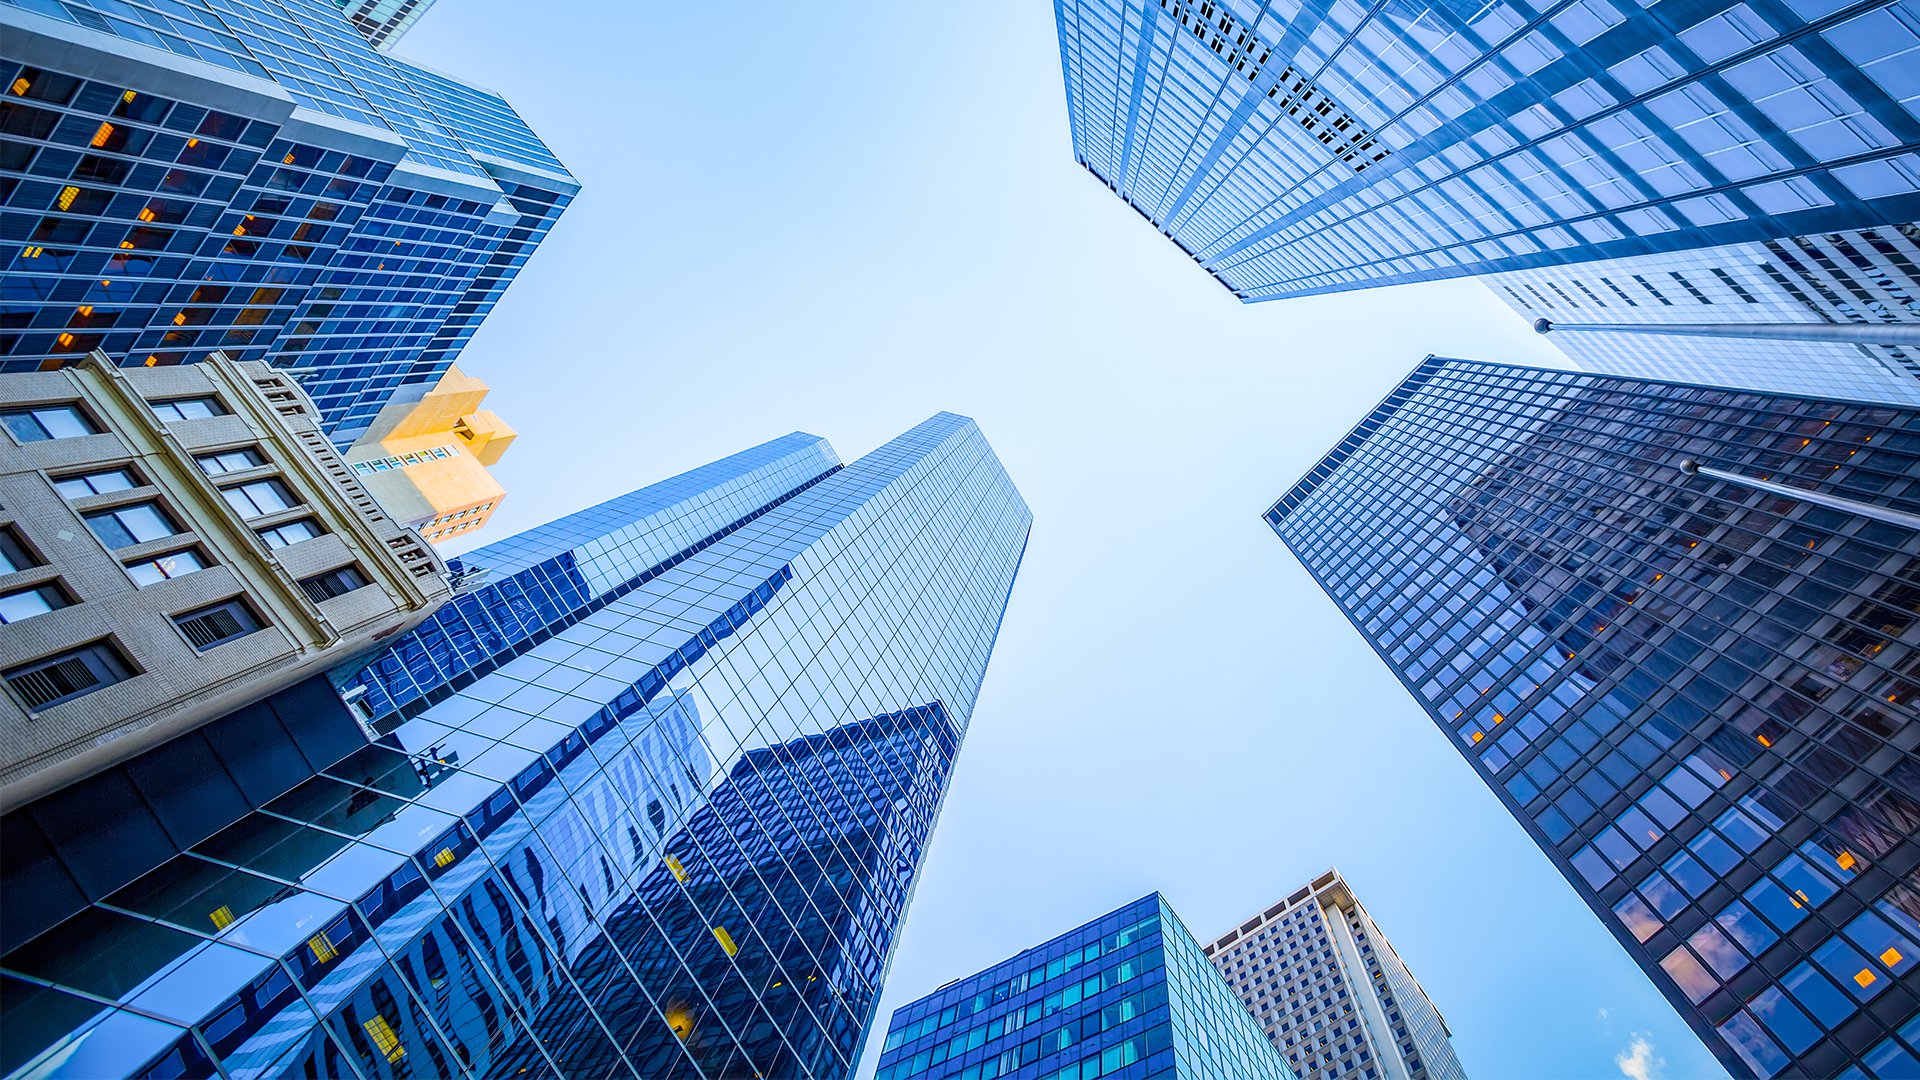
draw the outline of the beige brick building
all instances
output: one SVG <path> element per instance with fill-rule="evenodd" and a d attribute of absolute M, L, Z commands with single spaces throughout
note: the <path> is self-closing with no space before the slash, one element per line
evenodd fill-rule
<path fill-rule="evenodd" d="M 0 376 L 0 733 L 0 806 L 12 808 L 305 678 L 421 620 L 449 596 L 444 565 L 420 535 L 382 510 L 319 429 L 313 401 L 284 374 L 259 362 L 236 364 L 217 354 L 197 365 L 120 370 L 98 353 L 67 369 Z"/>

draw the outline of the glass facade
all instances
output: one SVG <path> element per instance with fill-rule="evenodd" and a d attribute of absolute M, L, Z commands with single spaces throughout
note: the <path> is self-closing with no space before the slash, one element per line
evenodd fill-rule
<path fill-rule="evenodd" d="M 1331 871 L 1206 945 L 1203 951 L 1263 1028 L 1277 1050 L 1305 1080 L 1380 1080 L 1466 1080 L 1444 1019 L 1337 871 Z"/>
<path fill-rule="evenodd" d="M 316 401 L 336 443 L 350 444 L 398 387 L 437 382 L 579 186 L 499 97 L 377 53 L 326 0 L 206 0 L 155 6 L 120 0 L 0 0 L 0 236 L 8 246 L 0 252 L 0 373 L 58 366 L 97 347 L 123 366 L 189 363 L 215 350 L 293 370 Z"/>
<path fill-rule="evenodd" d="M 1157 892 L 895 1010 L 877 1067 L 876 1080 L 1069 1080 L 1175 1078 L 1186 1080 L 1294 1080 L 1294 1074 L 1273 1051 L 1242 1003 L 1211 968 L 1197 943 Z"/>
<path fill-rule="evenodd" d="M 1772 323 L 1881 324 L 1920 321 L 1920 226 L 1909 224 L 1491 274 L 1482 280 L 1528 321 L 1544 317 L 1557 325 L 1550 340 L 1582 369 L 1611 374 L 1733 386 L 1782 393 L 1920 405 L 1920 351 L 1911 346 L 1568 330 L 1564 324 L 1623 324 L 1652 327 L 1677 324 Z"/>
<path fill-rule="evenodd" d="M 1743 0 L 1731 4 L 1668 0 L 1387 0 L 1055 0 L 1075 158 L 1242 299 L 1251 301 L 1905 223 L 1920 217 L 1920 9 L 1909 0 Z"/>
<path fill-rule="evenodd" d="M 795 434 L 472 553 L 446 615 L 293 699 L 264 702 L 244 725 L 216 722 L 117 770 L 7 815 L 4 1076 L 565 1075 L 844 1077 L 851 1074 L 956 749 L 967 725 L 1026 540 L 1031 516 L 972 421 L 942 413 L 845 468 L 819 438 Z M 117 789 L 132 809 L 103 818 Z"/>
<path fill-rule="evenodd" d="M 1737 1076 L 1907 1076 L 1920 1069 L 1920 753 L 1920 536 L 1900 526 L 1681 472 L 1681 459 L 1910 513 L 1920 509 L 1920 411 L 1430 357 L 1267 513 L 1269 523 L 1720 1060 Z"/>

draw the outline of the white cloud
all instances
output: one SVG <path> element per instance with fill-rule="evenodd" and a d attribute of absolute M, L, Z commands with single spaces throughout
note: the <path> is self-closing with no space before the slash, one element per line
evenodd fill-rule
<path fill-rule="evenodd" d="M 1610 1010 L 1606 1007 L 1601 1007 L 1597 1010 L 1596 1019 L 1604 1023 L 1610 1018 Z"/>
<path fill-rule="evenodd" d="M 1616 1055 L 1615 1062 L 1623 1075 L 1631 1080 L 1661 1080 L 1661 1072 L 1666 1064 L 1664 1058 L 1657 1056 L 1647 1034 L 1643 1032 L 1635 1032 L 1627 1047 Z"/>

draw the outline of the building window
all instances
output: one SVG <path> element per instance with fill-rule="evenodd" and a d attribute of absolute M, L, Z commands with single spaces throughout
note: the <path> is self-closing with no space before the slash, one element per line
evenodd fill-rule
<path fill-rule="evenodd" d="M 183 549 L 124 564 L 128 574 L 138 586 L 144 587 L 165 580 L 180 577 L 205 568 L 209 565 L 197 549 Z"/>
<path fill-rule="evenodd" d="M 263 626 L 243 601 L 237 598 L 172 617 L 176 624 L 194 647 L 201 651 L 260 630 Z"/>
<path fill-rule="evenodd" d="M 283 525 L 267 529 L 259 530 L 257 534 L 269 548 L 280 548 L 318 537 L 324 533 L 311 519 L 301 519 Z"/>
<path fill-rule="evenodd" d="M 317 603 L 336 597 L 366 586 L 370 582 L 357 567 L 349 565 L 326 573 L 303 579 L 298 583 L 310 600 Z"/>
<path fill-rule="evenodd" d="M 229 505 L 243 517 L 255 517 L 295 508 L 302 505 L 281 480 L 268 478 L 222 489 L 222 493 Z"/>
<path fill-rule="evenodd" d="M 93 495 L 127 490 L 141 485 L 139 480 L 131 470 L 124 467 L 102 471 L 58 478 L 53 481 L 55 489 L 66 499 L 75 499 Z"/>
<path fill-rule="evenodd" d="M 198 456 L 196 461 L 207 475 L 216 475 L 261 466 L 267 463 L 264 455 L 255 447 L 245 447 Z"/>
<path fill-rule="evenodd" d="M 107 547 L 117 549 L 174 535 L 180 531 L 171 518 L 156 502 L 144 502 L 86 514 L 84 520 L 96 535 Z"/>
<path fill-rule="evenodd" d="M 99 433 L 99 429 L 77 405 L 61 404 L 0 411 L 0 420 L 19 442 L 23 443 L 73 437 Z"/>
<path fill-rule="evenodd" d="M 70 605 L 71 602 L 58 585 L 44 584 L 0 595 L 0 624 L 9 624 Z"/>
<path fill-rule="evenodd" d="M 128 663 L 112 645 L 102 640 L 6 671 L 4 676 L 10 686 L 22 697 L 29 709 L 41 709 L 67 701 L 131 677 L 132 671 Z"/>
<path fill-rule="evenodd" d="M 0 573 L 13 573 L 42 564 L 28 550 L 12 526 L 0 526 Z"/>
<path fill-rule="evenodd" d="M 164 421 L 200 419 L 224 414 L 226 411 L 214 397 L 192 397 L 151 403 L 151 407 L 158 418 Z"/>

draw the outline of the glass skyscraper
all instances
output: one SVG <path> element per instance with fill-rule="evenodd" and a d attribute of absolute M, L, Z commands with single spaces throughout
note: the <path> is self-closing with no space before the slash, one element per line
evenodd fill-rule
<path fill-rule="evenodd" d="M 1520 298 L 1533 319 L 1562 303 L 1569 322 L 1920 322 L 1909 298 L 1916 279 L 1906 236 L 1920 212 L 1920 7 L 1909 0 L 1811 0 L 1700 5 L 1677 0 L 1507 0 L 1357 4 L 1339 0 L 1055 0 L 1056 17 L 1075 158 L 1244 302 L 1468 275 L 1505 275 L 1524 284 L 1564 286 L 1565 295 Z M 1569 333 L 1554 340 L 1596 370 L 1795 392 L 1920 404 L 1920 370 L 1912 347 L 1689 342 L 1672 336 L 1601 344 Z M 1857 252 L 1806 271 L 1774 253 L 1783 283 L 1746 281 L 1763 246 Z M 1672 293 L 1676 304 L 1717 304 L 1701 316 L 1611 288 Z M 1833 275 L 1866 277 L 1877 288 L 1821 290 Z M 1574 275 L 1567 264 L 1609 263 Z"/>
<path fill-rule="evenodd" d="M 1673 379 L 1793 394 L 1920 405 L 1920 347 L 1892 343 L 1788 340 L 1776 336 L 1728 337 L 1642 331 L 1678 324 L 1825 324 L 1869 328 L 1920 321 L 1920 226 L 1908 225 L 1774 239 L 1652 255 L 1513 271 L 1486 276 L 1483 281 L 1527 320 L 1549 319 L 1553 343 L 1583 370 L 1636 377 Z M 1572 329 L 1581 324 L 1633 326 L 1635 331 Z"/>
<path fill-rule="evenodd" d="M 1305 1080 L 1381 1080 L 1466 1080 L 1445 1021 L 1374 920 L 1337 871 L 1331 870 L 1205 945 L 1204 952 L 1263 1028 L 1275 1047 Z"/>
<path fill-rule="evenodd" d="M 1272 527 L 1708 1046 L 1736 1076 L 1908 1076 L 1920 1070 L 1920 725 L 1920 534 L 1897 524 L 1682 471 L 1681 460 L 1907 513 L 1920 510 L 1920 411 L 1429 357 L 1265 515 Z"/>
<path fill-rule="evenodd" d="M 876 1080 L 1145 1080 L 1150 1077 L 1186 1080 L 1294 1080 L 1294 1074 L 1270 1046 L 1244 1005 L 1227 987 L 1163 897 L 1156 892 L 895 1010 L 876 1071 Z"/>
<path fill-rule="evenodd" d="M 1796 0 L 1775 4 L 1618 3 L 1613 0 L 1497 0 L 1469 4 L 1402 0 L 1374 6 L 1327 0 L 1055 0 L 1075 157 L 1238 296 L 1249 301 L 1909 222 L 1920 216 L 1920 88 L 1911 76 L 1920 53 L 1920 22 L 1910 0 Z"/>
<path fill-rule="evenodd" d="M 354 27 L 358 30 L 379 50 L 386 51 L 405 33 L 432 4 L 432 0 L 336 0 Z"/>
<path fill-rule="evenodd" d="M 72 0 L 0 0 L 0 271 L 0 373 L 59 366 L 97 347 L 125 366 L 191 363 L 217 348 L 236 360 L 264 360 L 293 372 L 319 404 L 329 434 L 342 447 L 352 442 L 397 388 L 437 382 L 579 187 L 507 104 L 495 95 L 376 52 L 327 0 Z"/>
<path fill-rule="evenodd" d="M 460 562 L 456 597 L 432 619 L 373 654 L 6 815 L 0 984 L 6 992 L 0 1076 L 442 1076 L 843 1077 L 851 1074 L 958 745 L 966 729 L 1028 534 L 1030 514 L 973 422 L 942 413 L 845 468 L 820 438 L 791 435 L 472 552 Z"/>

